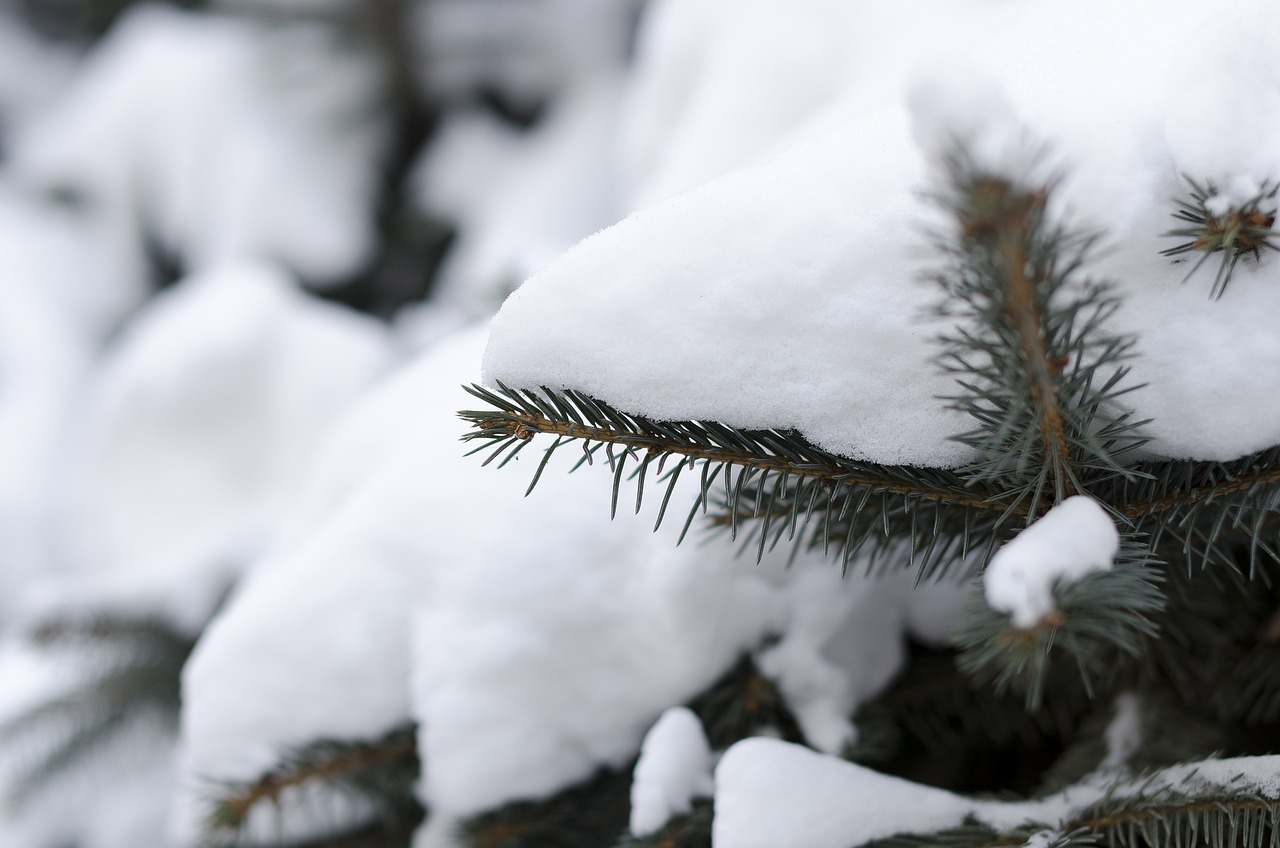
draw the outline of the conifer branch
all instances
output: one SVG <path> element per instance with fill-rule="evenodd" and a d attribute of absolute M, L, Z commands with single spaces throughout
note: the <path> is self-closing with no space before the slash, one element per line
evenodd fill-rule
<path fill-rule="evenodd" d="M 164 733 L 175 730 L 180 706 L 180 674 L 195 641 L 162 619 L 109 614 L 51 617 L 35 624 L 28 636 L 38 646 L 48 649 L 92 649 L 96 652 L 77 658 L 83 675 L 69 690 L 25 709 L 0 724 L 0 747 L 9 749 L 8 760 L 16 766 L 5 789 L 5 800 L 12 805 L 20 804 L 84 762 L 141 719 L 151 719 Z"/>
<path fill-rule="evenodd" d="M 981 683 L 993 685 L 997 692 L 1010 691 L 1024 695 L 1028 709 L 1037 709 L 1042 703 L 1052 655 L 1060 652 L 1075 666 L 1082 684 L 1091 695 L 1116 673 L 1118 659 L 1140 657 L 1159 631 L 1156 619 L 1166 602 L 1160 587 L 1165 576 L 1143 540 L 1125 536 L 1112 570 L 1094 572 L 1067 586 L 1054 586 L 1056 609 L 1030 629 L 1012 628 L 1006 616 L 990 609 L 983 598 L 975 596 L 961 618 L 952 640 L 962 651 L 958 664 Z"/>
<path fill-rule="evenodd" d="M 370 802 L 384 824 L 397 825 L 421 815 L 412 789 L 420 771 L 415 726 L 397 727 L 377 740 L 341 740 L 323 739 L 286 751 L 277 766 L 254 780 L 243 782 L 221 782 L 205 822 L 205 830 L 213 838 L 223 838 L 243 830 L 253 811 L 266 804 L 279 808 L 289 791 L 308 786 L 322 786 L 357 796 Z"/>
<path fill-rule="evenodd" d="M 676 816 L 657 832 L 649 836 L 641 838 L 628 833 L 614 848 L 711 848 L 714 813 L 712 802 L 708 799 L 694 799 L 692 810 L 686 814 Z"/>
<path fill-rule="evenodd" d="M 1238 207 L 1219 214 L 1209 207 L 1218 190 L 1211 182 L 1202 183 L 1183 175 L 1190 187 L 1189 200 L 1175 199 L 1176 210 L 1171 215 L 1184 225 L 1164 233 L 1165 236 L 1181 238 L 1187 240 L 1160 252 L 1163 257 L 1180 257 L 1195 251 L 1203 254 L 1183 280 L 1184 285 L 1214 253 L 1222 253 L 1222 259 L 1210 291 L 1210 299 L 1220 299 L 1224 294 L 1238 263 L 1249 256 L 1260 262 L 1263 250 L 1280 251 L 1280 245 L 1273 239 L 1278 185 L 1271 183 L 1264 184 L 1255 196 Z"/>
<path fill-rule="evenodd" d="M 1142 474 L 1131 479 L 1113 479 L 1099 489 L 1099 497 L 1110 504 L 1115 514 L 1151 538 L 1152 548 L 1159 547 L 1166 536 L 1176 540 L 1189 567 L 1198 561 L 1203 567 L 1212 564 L 1235 568 L 1227 547 L 1219 543 L 1230 534 L 1238 534 L 1245 544 L 1250 574 L 1260 567 L 1263 556 L 1273 560 L 1278 557 L 1276 519 L 1280 517 L 1280 445 L 1232 461 L 1215 463 L 1183 461 L 1143 464 Z"/>
<path fill-rule="evenodd" d="M 1216 791 L 1183 793 L 1167 790 L 1149 795 L 1141 792 L 1130 797 L 1114 796 L 1074 819 L 1070 826 L 1096 834 L 1098 841 L 1113 848 L 1167 848 L 1189 848 L 1203 844 L 1213 848 L 1261 848 L 1275 845 L 1280 836 L 1280 807 L 1275 800 L 1250 792 L 1233 793 L 1223 788 Z"/>
<path fill-rule="evenodd" d="M 631 476 L 636 482 L 636 511 L 642 505 L 647 477 L 652 470 L 663 494 L 654 529 L 662 523 L 679 478 L 686 472 L 699 478 L 698 494 L 685 519 L 683 538 L 698 512 L 716 507 L 712 525 L 726 529 L 736 539 L 741 525 L 749 524 L 747 543 L 754 544 L 758 558 L 785 538 L 838 554 L 845 568 L 864 546 L 882 554 L 901 541 L 924 576 L 939 575 L 950 565 L 992 545 L 1008 515 L 1021 516 L 1025 507 L 1001 498 L 994 490 L 946 470 L 876 464 L 843 458 L 814 446 L 795 433 L 769 430 L 740 430 L 713 422 L 660 422 L 626 413 L 577 391 L 517 391 L 500 384 L 495 392 L 478 386 L 465 387 L 493 409 L 458 413 L 474 426 L 462 439 L 482 443 L 473 452 L 491 449 L 485 464 L 502 459 L 499 467 L 510 461 L 540 432 L 557 436 L 544 453 L 527 491 L 533 491 L 553 453 L 572 439 L 580 442 L 583 454 L 574 468 L 594 462 L 601 453 L 613 473 L 613 510 L 631 459 Z"/>
<path fill-rule="evenodd" d="M 1029 522 L 1069 495 L 1089 491 L 1098 479 L 1135 474 L 1120 459 L 1145 441 L 1139 431 L 1143 423 L 1117 405 L 1118 398 L 1137 387 L 1125 384 L 1135 339 L 1108 334 L 1105 326 L 1120 304 L 1108 283 L 1089 280 L 1082 271 L 1097 238 L 1048 223 L 1044 209 L 1054 185 L 1025 186 L 977 167 L 961 150 L 948 162 L 948 183 L 939 199 L 956 221 L 956 234 L 936 237 L 947 265 L 931 276 L 945 295 L 935 312 L 955 325 L 941 336 L 940 366 L 956 378 L 960 392 L 943 399 L 978 422 L 976 429 L 958 437 L 984 457 L 967 471 L 970 478 L 1016 494 Z"/>
<path fill-rule="evenodd" d="M 507 449 L 540 433 L 584 442 L 583 452 L 593 456 L 601 445 L 615 445 L 627 449 L 633 458 L 642 449 L 658 460 L 672 455 L 716 465 L 728 465 L 797 478 L 834 483 L 1003 514 L 1006 508 L 991 500 L 994 493 L 977 487 L 968 487 L 958 478 L 919 481 L 920 468 L 859 462 L 824 451 L 794 433 L 774 430 L 740 430 L 709 422 L 660 422 L 626 413 L 576 391 L 540 390 L 554 409 L 548 410 L 533 392 L 511 390 L 499 382 L 499 394 L 474 384 L 463 388 L 500 410 L 463 411 L 458 414 L 478 429 L 463 436 L 464 441 L 480 439 L 486 442 L 473 453 L 495 443 Z M 561 411 L 571 404 L 578 414 L 566 418 Z"/>
<path fill-rule="evenodd" d="M 560 792 L 549 798 L 537 801 L 519 801 L 466 820 L 458 830 L 459 841 L 466 848 L 597 848 L 615 844 L 626 832 L 630 810 L 630 788 L 634 762 L 618 769 L 603 769 L 587 780 Z"/>

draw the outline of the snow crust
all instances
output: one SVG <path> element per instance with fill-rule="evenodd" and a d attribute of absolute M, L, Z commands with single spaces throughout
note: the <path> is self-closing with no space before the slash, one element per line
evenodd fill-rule
<path fill-rule="evenodd" d="M 851 13 L 835 2 L 805 4 L 860 59 L 846 68 L 839 93 L 826 107 L 772 140 L 778 151 L 642 210 L 568 251 L 513 295 L 494 322 L 484 377 L 517 386 L 574 387 L 634 412 L 669 420 L 710 418 L 741 427 L 796 428 L 820 445 L 845 455 L 890 463 L 951 467 L 974 457 L 950 438 L 970 426 L 936 399 L 954 388 L 933 365 L 935 324 L 921 316 L 938 295 L 917 279 L 931 259 L 922 230 L 932 212 L 918 195 L 932 186 L 927 166 L 940 134 L 956 135 L 954 101 L 973 105 L 959 129 L 998 126 L 997 139 L 1025 137 L 1064 178 L 1053 213 L 1108 237 L 1087 270 L 1115 280 L 1124 302 L 1110 329 L 1139 337 L 1132 381 L 1146 386 L 1124 397 L 1140 418 L 1151 418 L 1149 452 L 1156 456 L 1226 460 L 1280 442 L 1280 344 L 1268 321 L 1280 305 L 1276 262 L 1245 263 L 1224 299 L 1209 304 L 1207 279 L 1180 284 L 1187 268 L 1160 256 L 1174 198 L 1186 192 L 1180 172 L 1198 179 L 1259 178 L 1261 153 L 1239 158 L 1240 126 L 1251 128 L 1251 150 L 1273 151 L 1269 99 L 1255 109 L 1244 93 L 1255 86 L 1250 62 L 1275 46 L 1273 5 L 1148 0 L 1112 7 L 1096 0 L 1064 7 L 1043 0 L 1015 5 L 976 0 L 963 4 L 909 3 L 910 26 L 869 27 L 875 11 Z M 1219 98 L 1208 127 L 1199 130 L 1199 111 L 1180 101 L 1185 47 L 1214 15 L 1227 22 L 1210 27 L 1209 47 L 1220 60 L 1195 85 Z M 740 165 L 724 122 L 697 130 L 697 144 L 706 152 L 726 144 L 720 171 Z M 928 96 L 928 81 L 958 53 L 955 90 L 973 95 L 963 102 Z M 753 50 L 740 45 L 722 78 L 751 74 L 747 57 L 769 55 L 772 45 L 761 32 Z M 636 167 L 641 174 L 661 171 L 662 143 L 691 127 L 692 117 L 644 143 L 652 164 Z M 679 113 L 673 88 L 655 79 L 652 115 Z M 728 31 L 734 11 L 708 3 L 697 7 Z M 1250 30 L 1242 55 L 1226 55 L 1232 36 L 1215 33 Z M 687 45 L 686 66 L 711 59 Z M 834 66 L 818 61 L 812 77 L 828 79 Z M 716 171 L 709 152 L 699 175 Z M 914 123 L 907 94 L 916 91 Z"/>
<path fill-rule="evenodd" d="M 1097 501 L 1085 495 L 1076 495 L 1061 502 L 999 549 L 992 558 L 984 574 L 983 582 L 988 603 L 992 609 L 1008 613 L 1015 627 L 1030 628 L 1056 609 L 1053 593 L 1055 589 L 1076 582 L 1090 573 L 1110 570 L 1119 550 L 1120 538 L 1113 519 Z"/>
<path fill-rule="evenodd" d="M 631 809 L 629 829 L 635 836 L 646 836 L 657 832 L 675 815 L 689 813 L 694 798 L 711 796 L 713 792 L 712 769 L 714 762 L 711 750 L 700 722 L 691 711 L 683 707 L 674 707 L 665 711 L 646 735 L 642 743 L 631 789 Z"/>

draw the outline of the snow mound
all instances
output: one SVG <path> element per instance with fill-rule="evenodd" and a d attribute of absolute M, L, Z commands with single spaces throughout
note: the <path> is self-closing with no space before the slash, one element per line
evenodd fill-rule
<path fill-rule="evenodd" d="M 373 321 L 301 295 L 287 276 L 267 265 L 228 265 L 181 282 L 152 301 L 125 330 L 102 363 L 84 405 L 69 464 L 64 556 L 77 575 L 98 576 L 113 596 L 130 594 L 117 582 L 121 573 L 149 573 L 163 582 L 201 584 L 195 575 L 206 569 L 233 575 L 266 540 L 282 509 L 298 489 L 326 427 L 390 364 L 391 354 L 384 332 Z M 180 624 L 196 633 L 209 612 L 206 598 Z M 79 577 L 80 588 L 66 587 L 71 596 L 98 595 Z M 175 608 L 193 592 L 165 591 Z"/>
<path fill-rule="evenodd" d="M 1003 144 L 1015 127 L 1065 174 L 1051 211 L 1084 229 L 1100 228 L 1108 237 L 1086 270 L 1115 282 L 1124 302 L 1108 329 L 1139 338 L 1132 380 L 1146 386 L 1124 397 L 1139 419 L 1151 418 L 1149 452 L 1160 457 L 1227 460 L 1280 441 L 1280 341 L 1270 324 L 1280 307 L 1279 262 L 1243 263 L 1224 299 L 1208 303 L 1208 280 L 1182 281 L 1187 269 L 1163 256 L 1174 197 L 1186 195 L 1180 172 L 1201 180 L 1259 171 L 1252 158 L 1237 160 L 1237 134 L 1205 130 L 1183 144 L 1180 95 L 1150 81 L 1180 79 L 1186 53 L 1175 46 L 1196 37 L 1206 13 L 1226 14 L 1236 3 L 1141 0 L 1118 10 L 1100 0 L 1065 7 L 1039 0 L 1015 5 L 981 2 L 958 9 L 922 3 L 911 28 L 862 29 L 865 20 L 829 9 L 827 23 L 842 30 L 851 49 L 903 54 L 880 73 L 851 67 L 841 96 L 777 153 L 645 209 L 568 251 L 514 294 L 494 321 L 484 377 L 518 387 L 578 388 L 629 411 L 661 419 L 712 419 L 743 428 L 794 428 L 833 452 L 878 462 L 954 467 L 975 457 L 951 438 L 971 425 L 936 399 L 955 390 L 933 362 L 939 324 L 924 315 L 940 295 L 918 279 L 932 260 L 923 224 L 937 213 L 922 200 L 937 136 L 918 117 L 934 115 L 938 129 L 954 128 L 916 85 L 917 125 L 928 152 L 917 149 L 908 113 L 909 82 L 964 45 L 963 64 L 982 84 L 968 89 L 980 113 L 964 117 L 969 127 L 1005 126 L 994 137 Z M 1251 28 L 1244 55 L 1225 55 L 1203 85 L 1247 91 L 1255 86 L 1250 58 L 1280 50 L 1273 7 L 1252 2 L 1227 29 Z M 1214 127 L 1251 126 L 1253 150 L 1280 150 L 1280 133 L 1239 98 L 1223 98 Z M 1209 44 L 1235 44 L 1213 27 Z"/>
<path fill-rule="evenodd" d="M 1100 770 L 1075 786 L 1037 800 L 1008 802 L 973 799 L 875 772 L 870 769 L 775 739 L 751 738 L 727 750 L 715 772 L 715 811 L 712 842 L 718 848 L 764 848 L 793 843 L 800 832 L 808 848 L 851 848 L 896 835 L 934 832 L 959 825 L 971 817 L 1000 831 L 1029 825 L 1042 826 L 1047 834 L 1056 835 L 1070 817 L 1105 798 L 1201 791 L 1220 786 L 1275 799 L 1280 788 L 1280 757 L 1272 756 L 1214 760 L 1172 767 L 1156 773 L 1117 780 L 1115 772 Z"/>

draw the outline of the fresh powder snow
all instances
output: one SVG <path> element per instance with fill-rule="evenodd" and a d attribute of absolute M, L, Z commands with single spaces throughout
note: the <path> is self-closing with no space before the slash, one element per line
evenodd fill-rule
<path fill-rule="evenodd" d="M 1163 257 L 1174 199 L 1189 191 L 1181 176 L 1218 181 L 1238 172 L 1258 178 L 1252 158 L 1236 168 L 1242 116 L 1272 107 L 1234 96 L 1257 85 L 1251 69 L 1258 39 L 1271 46 L 1280 9 L 1264 3 L 1133 2 L 1119 6 L 1091 0 L 1066 7 L 1051 2 L 920 4 L 910 26 L 864 31 L 860 17 L 828 7 L 830 27 L 844 27 L 849 48 L 899 54 L 881 73 L 850 69 L 841 95 L 818 117 L 792 131 L 781 151 L 646 208 L 565 253 L 511 296 L 495 320 L 484 368 L 488 382 L 582 390 L 629 411 L 661 419 L 712 419 L 743 428 L 795 428 L 823 447 L 852 457 L 910 465 L 955 466 L 974 457 L 951 437 L 971 426 L 937 398 L 954 390 L 935 365 L 937 324 L 924 316 L 941 295 L 918 278 L 936 262 L 923 230 L 939 215 L 922 196 L 937 187 L 928 164 L 942 132 L 947 140 L 995 121 L 1001 143 L 1018 134 L 1063 178 L 1050 212 L 1082 229 L 1101 229 L 1106 239 L 1085 270 L 1114 281 L 1124 302 L 1109 329 L 1138 337 L 1128 403 L 1147 426 L 1151 456 L 1226 460 L 1280 441 L 1280 341 L 1269 325 L 1280 307 L 1275 262 L 1243 262 L 1225 298 L 1208 302 L 1209 279 L 1183 280 L 1189 267 Z M 1223 94 L 1215 124 L 1234 131 L 1183 131 L 1199 117 L 1169 92 L 1185 66 L 1185 44 L 1209 18 L 1229 32 L 1249 30 L 1248 50 L 1228 56 L 1197 84 Z M 928 97 L 926 84 L 963 44 L 958 73 L 980 114 L 966 116 L 959 127 L 944 98 Z M 1250 121 L 1252 149 L 1269 150 L 1275 133 L 1262 117 Z M 762 33 L 758 53 L 770 52 Z"/>
<path fill-rule="evenodd" d="M 1017 628 L 1031 628 L 1056 609 L 1053 593 L 1056 588 L 1071 584 L 1091 573 L 1110 570 L 1119 550 L 1120 538 L 1113 519 L 1097 501 L 1085 495 L 1075 495 L 1061 502 L 999 549 L 992 558 L 984 574 L 983 581 L 987 600 L 992 609 L 1008 613 Z"/>
<path fill-rule="evenodd" d="M 630 831 L 637 836 L 646 836 L 657 832 L 672 816 L 690 812 L 694 798 L 711 796 L 713 791 L 712 770 L 714 763 L 712 753 L 699 719 L 686 707 L 673 707 L 664 712 L 642 741 L 631 788 Z"/>

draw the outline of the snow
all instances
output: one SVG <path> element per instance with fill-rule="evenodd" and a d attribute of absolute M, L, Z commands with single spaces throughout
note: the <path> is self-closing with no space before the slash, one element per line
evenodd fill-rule
<path fill-rule="evenodd" d="M 934 187 L 927 167 L 940 130 L 956 119 L 942 107 L 956 90 L 983 111 L 960 126 L 1000 126 L 997 142 L 1024 135 L 1064 177 L 1050 212 L 1084 228 L 1101 227 L 1108 237 L 1087 270 L 1115 280 L 1124 303 L 1111 329 L 1139 337 L 1132 382 L 1146 386 L 1124 397 L 1140 418 L 1151 417 L 1149 455 L 1225 460 L 1280 442 L 1280 345 L 1268 322 L 1280 306 L 1275 262 L 1245 263 L 1224 299 L 1209 305 L 1206 280 L 1180 285 L 1187 269 L 1159 255 L 1187 166 L 1206 179 L 1227 168 L 1239 143 L 1206 131 L 1194 162 L 1165 140 L 1166 123 L 1182 109 L 1157 80 L 1173 80 L 1185 63 L 1176 45 L 1196 36 L 1201 20 L 1232 5 L 1144 0 L 1117 10 L 1097 0 L 1065 8 L 1048 2 L 1005 4 L 975 1 L 950 8 L 920 3 L 912 25 L 869 32 L 827 3 L 827 23 L 875 57 L 901 53 L 878 74 L 860 65 L 849 70 L 841 95 L 779 144 L 782 149 L 646 208 L 566 252 L 513 295 L 495 319 L 484 378 L 520 387 L 573 387 L 636 413 L 667 419 L 714 419 L 739 427 L 794 428 L 835 453 L 881 462 L 954 467 L 975 457 L 951 438 L 971 425 L 936 399 L 954 390 L 933 363 L 938 325 L 923 316 L 939 295 L 917 278 L 933 262 L 922 223 L 936 213 L 919 196 Z M 952 54 L 961 43 L 968 70 L 930 95 L 936 49 Z M 1205 85 L 1251 88 L 1247 49 L 1244 58 L 1223 60 Z M 914 79 L 916 127 L 928 151 L 916 148 L 908 105 Z M 719 137 L 709 129 L 699 142 L 710 149 Z M 1244 20 L 1271 20 L 1269 11 L 1252 11 Z M 742 48 L 735 68 L 744 71 L 750 51 Z M 1270 39 L 1272 30 L 1259 25 L 1252 38 Z M 725 153 L 723 169 L 737 166 L 739 157 Z M 761 33 L 757 53 L 767 55 L 770 47 Z M 819 62 L 814 77 L 831 72 Z"/>
<path fill-rule="evenodd" d="M 968 586 L 943 583 L 926 589 L 938 596 L 926 605 L 910 590 L 913 574 L 844 579 L 819 556 L 804 556 L 788 571 L 782 557 L 749 567 L 724 546 L 674 546 L 675 526 L 652 533 L 653 514 L 607 519 L 609 475 L 563 473 L 577 457 L 557 453 L 533 497 L 522 497 L 530 460 L 478 474 L 476 457 L 462 457 L 455 440 L 466 427 L 453 412 L 468 402 L 457 385 L 475 377 L 486 334 L 476 330 L 422 354 L 356 407 L 331 436 L 311 485 L 274 545 L 208 629 L 185 672 L 183 775 L 208 779 L 249 779 L 270 765 L 277 750 L 314 738 L 372 738 L 413 716 L 426 765 L 420 794 L 434 816 L 419 844 L 449 844 L 451 822 L 511 800 L 542 797 L 634 757 L 646 732 L 668 707 L 689 700 L 770 634 L 781 637 L 756 660 L 776 672 L 784 695 L 816 742 L 835 749 L 853 736 L 847 715 L 886 684 L 900 665 L 910 615 L 943 633 Z M 188 796 L 174 831 L 190 840 L 201 799 Z"/>
<path fill-rule="evenodd" d="M 653 511 L 608 522 L 609 474 L 565 472 L 578 453 L 561 451 L 531 498 L 522 498 L 537 447 L 500 472 L 462 455 L 459 384 L 478 379 L 582 389 L 637 413 L 798 430 L 831 451 L 883 462 L 952 467 L 974 458 L 953 436 L 972 424 L 937 400 L 955 387 L 935 366 L 938 292 L 920 279 L 937 261 L 924 230 L 950 224 L 922 196 L 938 190 L 948 146 L 962 139 L 979 166 L 1015 179 L 1062 173 L 1050 216 L 1107 234 L 1088 270 L 1115 279 L 1124 303 L 1111 329 L 1139 336 L 1130 404 L 1149 425 L 1149 456 L 1227 459 L 1280 442 L 1280 293 L 1275 256 L 1243 264 L 1222 300 L 1159 253 L 1185 176 L 1217 185 L 1212 208 L 1225 212 L 1280 178 L 1280 96 L 1271 60 L 1280 44 L 1280 12 L 1261 0 L 1020 1 L 652 0 L 626 65 L 635 0 L 442 0 L 413 4 L 413 47 L 441 118 L 408 190 L 421 210 L 456 222 L 459 235 L 426 304 L 403 311 L 392 330 L 296 290 L 353 279 L 376 248 L 375 195 L 387 133 L 379 56 L 344 22 L 350 0 L 249 0 L 198 12 L 135 7 L 79 63 L 0 21 L 0 115 L 6 159 L 0 186 L 0 600 L 5 625 L 106 611 L 155 616 L 201 641 L 185 671 L 180 750 L 162 741 L 130 772 L 113 753 L 82 776 L 98 798 L 73 815 L 38 809 L 0 823 L 0 842 L 153 845 L 165 816 L 174 845 L 197 845 L 212 785 L 259 777 L 286 748 L 322 738 L 368 740 L 415 721 L 425 769 L 416 791 L 432 813 L 416 848 L 455 848 L 458 821 L 514 800 L 541 798 L 636 757 L 631 830 L 643 836 L 714 790 L 717 848 L 796 843 L 838 846 L 977 819 L 999 827 L 1044 824 L 1031 844 L 1053 845 L 1063 819 L 1106 793 L 1240 784 L 1280 798 L 1280 760 L 1221 760 L 1168 770 L 1146 785 L 1125 770 L 1141 732 L 1137 698 L 1119 699 L 1103 765 L 1077 788 L 1029 803 L 982 801 L 904 782 L 834 758 L 857 740 L 850 717 L 902 670 L 908 638 L 944 647 L 974 578 L 915 588 L 910 570 L 842 575 L 816 553 L 752 564 L 723 544 L 674 546 L 679 520 L 653 534 Z M 1029 627 L 1054 610 L 1053 590 L 1113 564 L 1116 527 L 1095 501 L 1070 498 L 1001 549 L 984 576 L 989 604 Z M 746 653 L 775 683 L 811 749 L 758 737 L 716 758 L 686 703 Z M 369 809 L 318 789 L 254 814 L 248 838 L 301 839 L 370 817 Z M 41 659 L 0 641 L 0 717 L 66 686 L 78 668 Z M 148 245 L 175 256 L 185 277 L 152 300 Z M 486 96 L 538 117 L 526 130 L 481 111 Z M 445 340 L 528 278 L 491 326 Z M 427 351 L 383 380 L 403 339 Z"/>
<path fill-rule="evenodd" d="M 640 0 L 434 0 L 414 5 L 416 23 L 414 35 L 425 58 L 418 71 L 426 86 L 445 99 L 457 98 L 471 91 L 487 89 L 497 92 L 517 106 L 529 108 L 575 82 L 612 71 L 623 63 Z"/>
<path fill-rule="evenodd" d="M 973 803 L 948 792 L 912 783 L 775 739 L 753 738 L 736 744 L 725 753 L 715 772 L 716 792 L 712 842 L 718 848 L 766 848 L 793 843 L 800 833 L 807 848 L 855 848 L 859 844 L 905 832 L 930 832 L 958 825 L 972 812 Z"/>
<path fill-rule="evenodd" d="M 1107 728 L 1105 736 L 1107 753 L 1099 767 L 1099 771 L 1118 771 L 1124 767 L 1140 747 L 1142 740 L 1142 727 L 1141 700 L 1136 694 L 1126 692 L 1117 697 L 1115 703 L 1115 714 Z"/>
<path fill-rule="evenodd" d="M 491 316 L 511 290 L 574 243 L 617 220 L 622 212 L 615 176 L 613 149 L 621 82 L 616 74 L 602 75 L 567 89 L 551 104 L 537 126 L 522 135 L 481 112 L 462 112 L 446 121 L 418 168 L 415 180 L 421 207 L 455 221 L 459 233 L 441 267 L 428 309 L 453 309 L 473 321 Z"/>
<path fill-rule="evenodd" d="M 1094 572 L 1110 570 L 1120 545 L 1119 535 L 1111 515 L 1095 500 L 1085 495 L 1076 495 L 1062 501 L 1000 548 L 991 559 L 983 578 L 987 602 L 992 609 L 1010 614 L 1013 626 L 1023 629 L 1031 628 L 1055 610 L 1054 592 Z"/>
<path fill-rule="evenodd" d="M 193 270 L 248 256 L 280 261 L 312 282 L 330 281 L 356 271 L 371 250 L 371 207 L 382 129 L 376 120 L 353 120 L 356 105 L 370 98 L 375 82 L 367 57 L 346 54 L 304 27 L 261 31 L 235 20 L 142 5 L 128 12 L 96 49 L 63 97 L 23 127 L 14 140 L 15 175 L 34 188 L 76 193 L 89 215 L 113 226 L 118 240 L 141 252 L 145 238 L 154 238 Z"/>
<path fill-rule="evenodd" d="M 841 22 L 856 12 L 822 0 L 801 0 L 783 5 L 767 0 L 656 0 L 643 18 L 638 32 L 633 80 L 624 105 L 623 131 L 619 139 L 620 166 L 629 208 L 639 208 L 692 187 L 731 168 L 743 165 L 774 147 L 798 125 L 839 94 L 848 65 L 853 61 Z"/>
<path fill-rule="evenodd" d="M 1177 52 L 1196 56 L 1196 61 L 1176 66 L 1168 81 L 1170 107 L 1165 124 L 1165 137 L 1181 172 L 1220 187 L 1218 214 L 1253 201 L 1265 183 L 1273 186 L 1280 177 L 1280 155 L 1275 146 L 1263 140 L 1280 137 L 1280 74 L 1271 58 L 1280 39 L 1280 12 L 1273 4 L 1249 0 L 1215 15 L 1176 48 Z"/>
<path fill-rule="evenodd" d="M 97 370 L 70 446 L 60 554 L 72 577 L 52 593 L 64 600 L 117 598 L 123 604 L 170 616 L 182 629 L 197 633 L 233 576 L 265 542 L 281 510 L 300 486 L 323 431 L 392 361 L 384 333 L 371 321 L 296 293 L 288 276 L 267 264 L 230 264 L 181 282 L 156 298 L 127 326 Z M 144 592 L 132 580 L 154 584 Z"/>
<path fill-rule="evenodd" d="M 717 765 L 713 843 L 717 848 L 761 848 L 791 843 L 800 832 L 809 848 L 851 848 L 899 834 L 933 832 L 962 824 L 969 816 L 998 830 L 1041 824 L 1054 832 L 1072 816 L 1103 799 L 1171 791 L 1191 792 L 1226 786 L 1272 798 L 1280 797 L 1280 757 L 1268 756 L 1205 761 L 1172 767 L 1153 774 L 1116 781 L 1114 773 L 1100 772 L 1072 788 L 1032 801 L 999 801 L 972 799 L 879 773 L 856 764 L 775 739 L 751 738 L 732 746 Z"/>
<path fill-rule="evenodd" d="M 631 794 L 630 832 L 637 836 L 651 835 L 663 827 L 672 816 L 690 812 L 694 798 L 710 797 L 713 791 L 712 773 L 713 757 L 700 721 L 691 711 L 683 707 L 674 707 L 665 711 L 645 736 L 634 772 Z"/>

